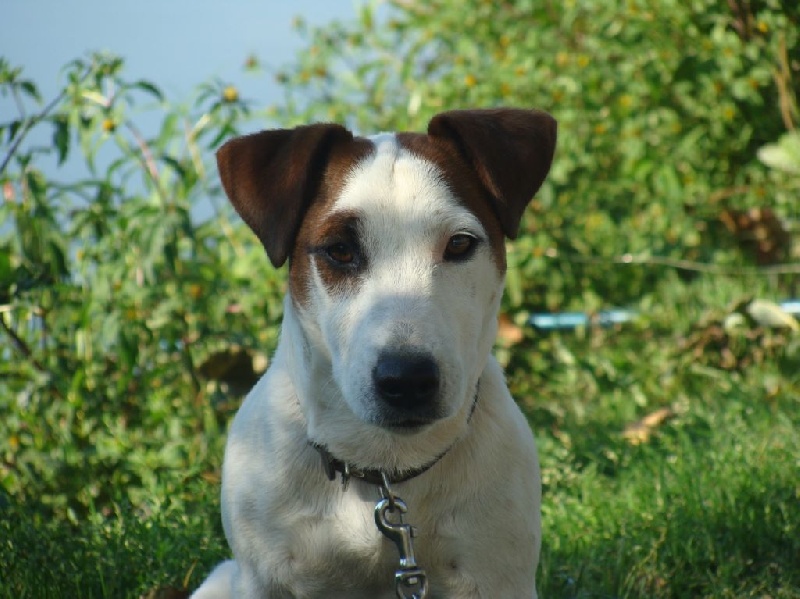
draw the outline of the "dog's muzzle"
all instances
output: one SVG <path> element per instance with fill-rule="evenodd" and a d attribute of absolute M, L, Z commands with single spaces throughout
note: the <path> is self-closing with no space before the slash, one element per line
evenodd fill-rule
<path fill-rule="evenodd" d="M 386 415 L 386 424 L 392 426 L 419 426 L 435 419 L 438 409 L 437 400 L 440 388 L 440 374 L 438 365 L 431 356 L 423 353 L 397 352 L 385 352 L 380 354 L 372 372 L 372 377 L 375 393 L 384 405 L 384 411 Z"/>

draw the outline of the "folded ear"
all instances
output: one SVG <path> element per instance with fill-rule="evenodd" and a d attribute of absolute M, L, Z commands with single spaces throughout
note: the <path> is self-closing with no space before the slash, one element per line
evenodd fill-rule
<path fill-rule="evenodd" d="M 352 134 L 342 126 L 331 124 L 316 124 L 288 130 L 270 130 L 233 139 L 224 144 L 216 153 L 218 168 L 224 190 L 236 210 L 261 241 L 272 264 L 278 268 L 286 261 L 304 215 L 320 182 L 331 148 L 337 143 L 352 140 Z"/>
<path fill-rule="evenodd" d="M 493 208 L 501 223 L 504 233 L 510 238 L 516 238 L 523 212 L 535 193 L 540 187 L 549 171 L 556 145 L 557 127 L 556 120 L 545 112 L 519 109 L 488 109 L 484 110 L 461 110 L 445 112 L 435 116 L 428 125 L 428 134 L 433 137 L 447 139 L 454 143 L 462 157 L 475 169 L 482 184 L 489 194 Z"/>

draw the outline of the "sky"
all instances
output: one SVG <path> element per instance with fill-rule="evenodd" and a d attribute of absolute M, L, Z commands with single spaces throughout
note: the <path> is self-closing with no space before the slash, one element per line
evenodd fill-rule
<path fill-rule="evenodd" d="M 123 78 L 128 81 L 147 79 L 159 87 L 170 104 L 187 103 L 196 85 L 217 77 L 238 87 L 241 97 L 260 107 L 280 102 L 283 95 L 273 77 L 245 72 L 243 66 L 248 56 L 255 56 L 268 73 L 290 63 L 306 43 L 292 26 L 293 19 L 299 15 L 311 26 L 322 26 L 334 20 L 353 20 L 363 0 L 0 0 L 0 55 L 14 67 L 23 67 L 23 78 L 34 80 L 45 102 L 56 96 L 64 83 L 62 68 L 70 61 L 94 51 L 107 51 L 125 58 Z M 62 182 L 76 181 L 86 177 L 89 171 L 74 151 L 63 165 L 57 166 L 55 156 L 42 157 L 37 164 L 47 175 Z M 155 133 L 160 122 L 158 112 L 138 114 L 137 125 L 147 135 Z M 10 97 L 0 97 L 0 123 L 18 117 Z M 41 128 L 31 132 L 25 144 L 49 143 L 50 128 Z M 115 157 L 104 148 L 99 152 L 97 163 L 101 167 Z M 193 211 L 202 220 L 210 214 L 210 208 L 202 203 Z"/>
<path fill-rule="evenodd" d="M 246 56 L 253 54 L 266 66 L 276 68 L 291 61 L 297 51 L 303 47 L 303 40 L 292 28 L 292 19 L 299 14 L 311 25 L 323 25 L 334 19 L 351 20 L 355 15 L 360 0 L 0 0 L 0 54 L 14 66 L 22 66 L 27 76 L 36 82 L 45 98 L 50 97 L 58 90 L 60 69 L 67 62 L 95 50 L 106 50 L 124 57 L 126 62 L 125 75 L 129 80 L 147 78 L 163 89 L 168 98 L 178 101 L 188 99 L 189 93 L 197 84 L 214 76 L 240 85 L 245 95 L 263 105 L 279 100 L 279 90 L 270 77 L 249 77 L 241 72 Z"/>

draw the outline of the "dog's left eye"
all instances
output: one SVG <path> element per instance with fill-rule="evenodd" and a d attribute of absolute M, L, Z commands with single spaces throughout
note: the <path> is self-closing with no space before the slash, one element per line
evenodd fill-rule
<path fill-rule="evenodd" d="M 464 260 L 470 257 L 475 247 L 477 240 L 472 236 L 465 234 L 456 234 L 449 239 L 444 254 L 444 259 L 448 261 L 457 261 Z"/>

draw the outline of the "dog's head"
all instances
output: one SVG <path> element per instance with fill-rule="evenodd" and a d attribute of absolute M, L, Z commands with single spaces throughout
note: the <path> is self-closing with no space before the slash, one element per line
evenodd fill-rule
<path fill-rule="evenodd" d="M 455 430 L 469 418 L 478 383 L 496 334 L 496 316 L 502 292 L 505 269 L 505 238 L 515 238 L 523 211 L 548 174 L 556 142 L 556 122 L 543 112 L 514 109 L 450 111 L 433 117 L 426 133 L 382 134 L 371 138 L 356 137 L 340 125 L 323 124 L 263 132 L 229 141 L 216 153 L 223 186 L 233 205 L 261 241 L 276 268 L 289 259 L 290 310 L 296 315 L 303 338 L 303 363 L 319 383 L 305 407 L 312 428 L 323 411 L 327 418 L 391 435 L 449 428 Z"/>

